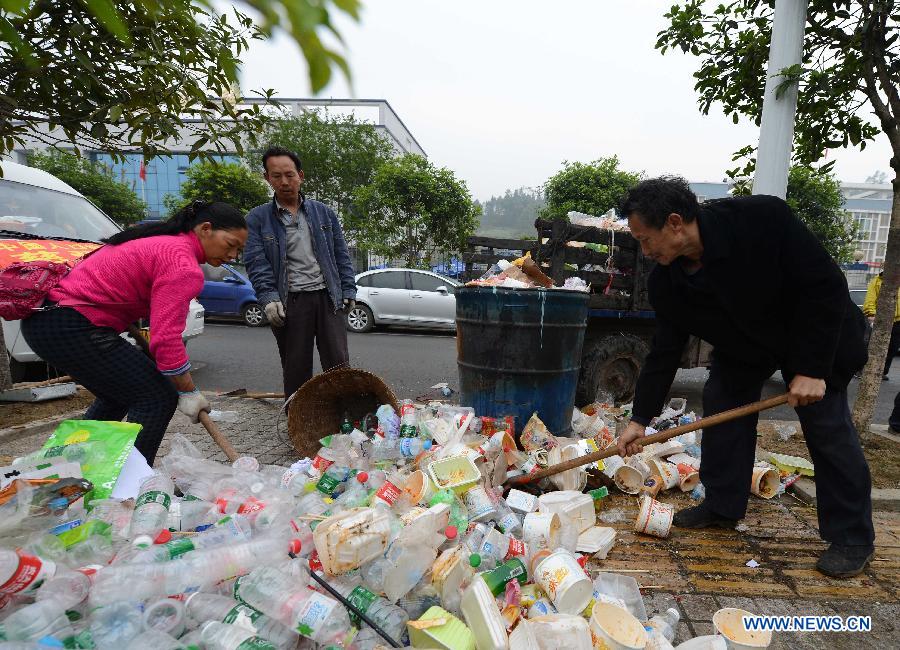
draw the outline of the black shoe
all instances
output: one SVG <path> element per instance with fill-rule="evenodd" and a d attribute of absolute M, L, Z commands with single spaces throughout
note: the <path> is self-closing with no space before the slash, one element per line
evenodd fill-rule
<path fill-rule="evenodd" d="M 816 568 L 825 575 L 836 578 L 846 578 L 856 576 L 863 572 L 874 554 L 874 546 L 851 546 L 832 544 L 829 548 L 822 554 L 816 564 Z"/>
<path fill-rule="evenodd" d="M 673 522 L 675 526 L 683 528 L 702 528 L 717 527 L 731 529 L 735 527 L 737 520 L 724 517 L 714 513 L 702 503 L 699 505 L 681 510 L 674 515 Z"/>
<path fill-rule="evenodd" d="M 888 381 L 889 379 L 889 375 L 887 374 L 883 374 L 882 381 Z"/>

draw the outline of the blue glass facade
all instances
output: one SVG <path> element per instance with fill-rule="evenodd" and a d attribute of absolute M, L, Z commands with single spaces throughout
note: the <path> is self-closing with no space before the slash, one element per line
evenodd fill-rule
<path fill-rule="evenodd" d="M 142 157 L 140 153 L 128 154 L 123 162 L 114 162 L 110 155 L 102 152 L 90 153 L 91 159 L 109 166 L 117 179 L 131 186 L 137 195 L 146 201 L 148 208 L 148 219 L 159 219 L 167 217 L 167 211 L 163 202 L 167 194 L 177 195 L 186 177 L 186 171 L 190 165 L 187 154 L 176 154 L 169 156 L 155 158 L 146 164 L 146 182 L 140 181 L 139 172 Z M 218 161 L 237 163 L 241 159 L 234 155 L 216 156 Z"/>

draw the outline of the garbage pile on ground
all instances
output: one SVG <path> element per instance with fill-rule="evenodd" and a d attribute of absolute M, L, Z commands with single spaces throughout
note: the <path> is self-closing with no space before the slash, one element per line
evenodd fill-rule
<path fill-rule="evenodd" d="M 177 436 L 157 471 L 141 482 L 137 499 L 119 500 L 111 495 L 112 482 L 92 484 L 87 478 L 34 478 L 30 472 L 52 465 L 58 477 L 67 463 L 93 476 L 96 449 L 74 433 L 18 463 L 0 505 L 0 638 L 16 648 L 60 647 L 110 649 L 202 648 L 212 650 L 335 647 L 362 649 L 405 646 L 459 650 L 634 648 L 671 648 L 679 618 L 678 608 L 648 613 L 635 578 L 602 570 L 602 561 L 615 543 L 616 530 L 601 525 L 607 487 L 589 488 L 586 468 L 576 468 L 542 480 L 539 494 L 513 488 L 504 499 L 501 487 L 507 479 L 611 445 L 623 411 L 598 403 L 573 415 L 573 438 L 554 437 L 534 415 L 517 437 L 513 418 L 477 417 L 471 408 L 404 401 L 399 415 L 387 404 L 355 425 L 346 418 L 339 432 L 324 439 L 318 455 L 286 467 L 266 466 L 247 456 L 230 465 L 208 460 L 183 436 Z M 616 457 L 596 466 L 627 493 L 641 495 L 644 504 L 635 526 L 639 532 L 666 536 L 672 510 L 654 498 L 664 489 L 698 490 L 698 436 L 680 436 L 625 463 Z M 738 638 L 743 634 L 739 610 L 721 610 L 719 633 Z M 654 425 L 666 428 L 692 417 L 675 403 Z M 725 648 L 722 635 L 687 640 L 680 648 Z"/>
<path fill-rule="evenodd" d="M 468 282 L 465 286 L 483 286 L 521 289 L 544 288 L 558 288 L 586 292 L 590 290 L 589 285 L 579 278 L 575 277 L 566 279 L 562 287 L 555 286 L 553 280 L 543 272 L 540 266 L 531 257 L 529 253 L 513 261 L 501 260 L 492 266 L 478 279 Z"/>

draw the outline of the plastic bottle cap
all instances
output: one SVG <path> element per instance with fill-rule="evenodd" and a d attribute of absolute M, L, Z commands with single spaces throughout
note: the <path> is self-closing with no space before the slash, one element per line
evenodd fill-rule
<path fill-rule="evenodd" d="M 458 534 L 457 526 L 452 525 L 448 525 L 445 529 L 444 533 L 446 538 L 451 540 L 456 538 Z"/>
<path fill-rule="evenodd" d="M 296 555 L 299 553 L 302 547 L 301 539 L 292 539 L 289 544 L 289 553 Z"/>
<path fill-rule="evenodd" d="M 133 546 L 140 548 L 149 548 L 153 543 L 153 539 L 148 535 L 138 535 L 132 542 Z"/>
<path fill-rule="evenodd" d="M 430 440 L 426 440 L 423 445 L 423 449 L 427 451 L 431 449 L 433 442 Z"/>
<path fill-rule="evenodd" d="M 481 562 L 481 558 L 479 554 L 474 553 L 469 556 L 469 562 L 471 567 L 476 568 L 480 566 Z"/>
<path fill-rule="evenodd" d="M 154 544 L 164 544 L 168 542 L 172 539 L 172 533 L 167 529 L 163 529 L 157 536 L 153 541 Z"/>
<path fill-rule="evenodd" d="M 363 471 L 356 474 L 356 480 L 360 483 L 364 483 L 369 480 L 367 479 L 369 478 L 368 473 Z"/>

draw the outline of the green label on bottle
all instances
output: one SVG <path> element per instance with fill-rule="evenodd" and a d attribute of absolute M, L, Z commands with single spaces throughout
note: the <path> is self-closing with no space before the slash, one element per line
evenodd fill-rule
<path fill-rule="evenodd" d="M 195 549 L 193 542 L 188 538 L 181 538 L 166 543 L 165 547 L 170 559 L 174 559 L 182 555 Z"/>
<path fill-rule="evenodd" d="M 171 501 L 171 496 L 162 491 L 149 491 L 140 495 L 135 504 L 135 510 L 140 507 L 148 503 L 158 503 L 164 506 L 165 509 L 169 509 Z"/>
<path fill-rule="evenodd" d="M 245 640 L 239 645 L 237 646 L 236 650 L 277 650 L 276 646 L 275 646 L 267 640 L 261 637 L 254 636 Z"/>
<path fill-rule="evenodd" d="M 417 426 L 413 425 L 401 425 L 400 430 L 400 437 L 405 438 L 414 438 L 418 436 Z"/>
<path fill-rule="evenodd" d="M 223 619 L 222 622 L 228 624 L 234 624 L 238 619 L 245 620 L 249 620 L 249 622 L 254 623 L 262 614 L 261 612 L 247 605 L 237 605 L 229 611 Z"/>
<path fill-rule="evenodd" d="M 378 596 L 362 586 L 357 586 L 347 597 L 348 601 L 351 603 L 364 614 L 366 614 L 371 604 L 377 600 Z M 361 623 L 359 616 L 352 612 L 349 612 L 351 621 L 355 626 L 359 627 Z"/>
<path fill-rule="evenodd" d="M 592 499 L 596 500 L 604 498 L 608 496 L 608 488 L 604 486 L 590 491 L 588 493 L 592 498 Z"/>
<path fill-rule="evenodd" d="M 326 474 L 320 478 L 315 487 L 321 492 L 327 495 L 333 494 L 336 488 L 340 484 L 340 480 Z"/>

